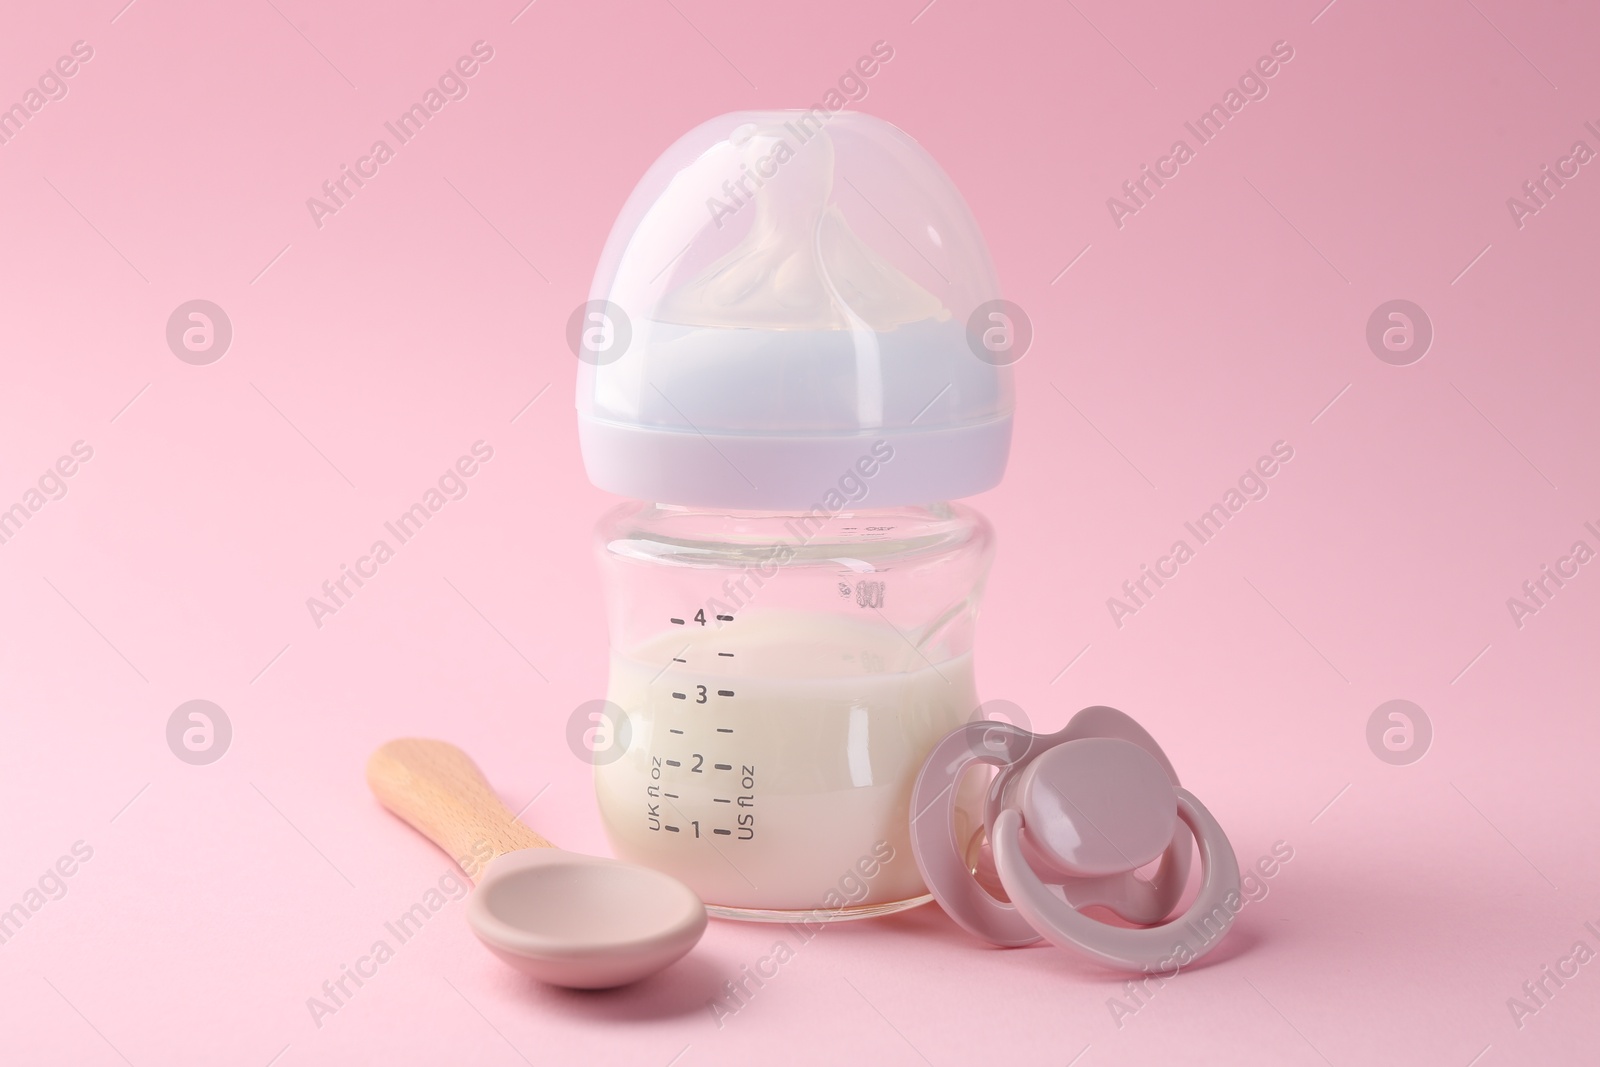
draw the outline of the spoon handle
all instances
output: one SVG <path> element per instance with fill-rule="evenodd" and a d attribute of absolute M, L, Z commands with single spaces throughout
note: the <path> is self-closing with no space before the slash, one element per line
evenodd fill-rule
<path fill-rule="evenodd" d="M 380 802 L 451 856 L 475 880 L 490 859 L 521 849 L 554 847 L 550 842 L 520 823 L 494 793 L 477 766 L 461 749 L 444 741 L 408 738 L 389 741 L 374 752 L 366 765 L 367 784 Z"/>

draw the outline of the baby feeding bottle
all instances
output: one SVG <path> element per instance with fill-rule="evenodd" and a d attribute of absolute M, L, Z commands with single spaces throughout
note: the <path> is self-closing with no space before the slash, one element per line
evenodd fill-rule
<path fill-rule="evenodd" d="M 961 196 L 929 154 L 896 127 L 862 114 L 814 110 L 734 113 L 705 123 L 672 145 L 639 182 L 609 237 L 590 297 L 568 330 L 579 356 L 578 420 L 585 467 L 595 486 L 631 499 L 600 519 L 595 535 L 611 630 L 608 698 L 619 744 L 595 755 L 598 804 L 616 855 L 675 875 L 723 917 L 776 920 L 849 918 L 895 911 L 929 899 L 909 845 L 909 797 L 921 763 L 938 740 L 977 713 L 972 656 L 975 618 L 994 547 L 990 524 L 953 500 L 997 485 L 1008 457 L 1013 401 L 1009 367 L 993 345 L 998 291 L 985 244 Z"/>

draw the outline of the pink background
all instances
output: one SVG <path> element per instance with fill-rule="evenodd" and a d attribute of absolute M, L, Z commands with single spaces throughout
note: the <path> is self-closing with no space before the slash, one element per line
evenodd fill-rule
<path fill-rule="evenodd" d="M 1600 122 L 1599 18 L 1579 4 L 1320 2 L 1193 5 L 898 3 L 524 2 L 362 5 L 96 0 L 19 8 L 0 37 L 0 99 L 17 100 L 78 39 L 95 55 L 1 152 L 0 507 L 16 501 L 79 439 L 95 455 L 0 551 L 1 908 L 16 902 L 80 839 L 94 854 L 0 951 L 0 1062 L 21 1064 L 604 1063 L 1593 1063 L 1600 1014 L 1600 960 L 1587 965 L 1519 1028 L 1506 1001 L 1600 926 L 1595 694 L 1600 575 L 1592 563 L 1519 629 L 1505 602 L 1600 520 L 1594 299 L 1600 165 L 1590 164 L 1519 230 L 1505 202 Z M 903 126 L 944 163 L 986 230 L 1007 295 L 1029 309 L 1038 337 L 1018 369 L 1017 433 L 1007 482 L 978 500 L 1002 538 L 980 631 L 979 686 L 1052 730 L 1089 702 L 1119 705 L 1149 725 L 1249 863 L 1283 840 L 1294 852 L 1218 953 L 1117 1023 L 1117 980 L 1053 949 L 988 950 L 933 908 L 825 931 L 719 1030 L 706 1001 L 786 931 L 717 922 L 688 962 L 632 990 L 584 996 L 531 985 L 481 951 L 453 903 L 319 1029 L 305 1004 L 446 871 L 446 860 L 372 801 L 360 775 L 368 751 L 397 734 L 443 735 L 465 746 L 531 824 L 571 849 L 604 850 L 588 777 L 561 737 L 571 708 L 602 695 L 606 635 L 587 538 L 609 499 L 586 484 L 577 452 L 564 328 L 631 184 L 681 131 L 730 109 L 809 105 L 879 39 L 896 50 L 858 107 Z M 319 630 L 304 603 L 479 438 L 496 453 L 454 503 Z M 478 39 L 495 50 L 469 88 L 319 230 L 304 203 Z M 1114 626 L 1104 602 L 1279 439 L 1295 459 L 1136 616 Z M 1279 39 L 1295 50 L 1270 87 L 1120 230 L 1105 203 Z M 231 350 L 209 367 L 180 363 L 163 339 L 172 309 L 196 297 L 221 304 L 235 327 Z M 199 697 L 225 708 L 235 733 L 224 759 L 199 768 L 173 758 L 163 732 L 174 708 Z M 1394 297 L 1420 303 L 1437 333 L 1421 362 L 1391 367 L 1366 347 L 1367 316 Z M 1367 749 L 1367 716 L 1395 697 L 1417 702 L 1435 728 L 1425 759 L 1391 767 Z"/>

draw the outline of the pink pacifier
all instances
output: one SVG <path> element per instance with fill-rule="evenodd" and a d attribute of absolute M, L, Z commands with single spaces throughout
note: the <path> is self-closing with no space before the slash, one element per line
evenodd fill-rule
<path fill-rule="evenodd" d="M 1043 736 L 1005 722 L 980 720 L 955 729 L 937 744 L 924 764 L 912 793 L 911 838 L 915 860 L 931 892 L 959 926 L 997 945 L 1021 946 L 1045 939 L 1117 968 L 1166 972 L 1198 959 L 1220 942 L 1241 905 L 1237 859 L 1220 825 L 1192 794 L 1180 787 L 1170 762 L 1151 736 L 1123 712 L 1104 706 L 1082 709 L 1061 732 Z M 961 775 L 977 763 L 1000 768 L 988 788 L 983 818 L 988 842 L 957 840 L 956 797 Z M 1199 845 L 1203 877 L 1197 898 L 1181 916 L 1165 923 L 1180 899 L 1190 870 L 1190 837 Z M 1080 908 L 1101 905 L 1141 929 L 1113 926 L 1083 915 Z M 1134 872 L 1159 858 L 1161 862 L 1148 881 Z M 1007 901 L 990 892 L 997 881 Z"/>

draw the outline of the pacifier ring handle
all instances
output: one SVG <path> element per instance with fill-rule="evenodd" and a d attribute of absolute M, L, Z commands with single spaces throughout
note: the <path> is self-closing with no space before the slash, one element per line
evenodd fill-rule
<path fill-rule="evenodd" d="M 999 876 L 1019 917 L 1033 930 L 1059 947 L 1077 951 L 1113 968 L 1168 974 L 1200 958 L 1219 944 L 1238 912 L 1240 877 L 1236 856 L 1221 826 L 1199 800 L 1182 787 L 1175 789 L 1179 818 L 1189 827 L 1199 847 L 1203 876 L 1198 896 L 1184 914 L 1160 926 L 1137 929 L 1115 927 L 1088 918 L 1054 895 L 1022 858 L 1022 814 L 1014 808 L 1003 811 L 995 821 L 992 848 Z"/>
<path fill-rule="evenodd" d="M 1148 880 L 1124 873 L 1068 880 L 1060 886 L 1069 902 L 1076 910 L 1091 906 L 1106 907 L 1128 922 L 1143 926 L 1159 924 L 1169 917 L 1181 898 L 1189 876 L 1192 856 L 1192 834 L 1186 825 L 1180 825 L 1160 859 L 1158 867 Z"/>

